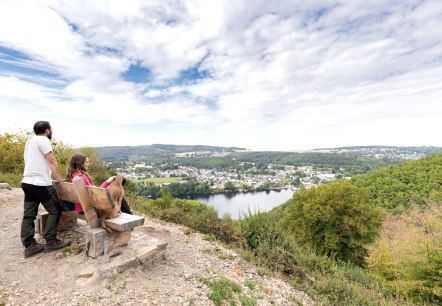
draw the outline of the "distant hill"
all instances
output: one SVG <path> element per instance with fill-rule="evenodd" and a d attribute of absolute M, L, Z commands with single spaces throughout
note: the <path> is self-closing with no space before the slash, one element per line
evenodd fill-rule
<path fill-rule="evenodd" d="M 367 188 L 370 191 L 373 204 L 392 210 L 401 210 L 413 203 L 419 204 L 423 204 L 431 197 L 435 200 L 442 200 L 442 152 L 438 154 L 407 162 L 401 164 L 378 169 L 365 174 L 354 176 L 351 181 L 358 186 Z"/>
<path fill-rule="evenodd" d="M 383 156 L 389 154 L 408 156 L 409 156 L 412 160 L 413 156 L 420 157 L 432 155 L 437 153 L 442 152 L 442 147 L 432 146 L 346 146 L 348 147 L 325 148 L 311 150 L 313 151 L 339 153 L 347 152 L 358 153 L 374 156 L 379 155 Z"/>
<path fill-rule="evenodd" d="M 220 152 L 234 152 L 240 150 L 246 150 L 245 148 L 233 147 L 210 146 L 204 145 L 185 145 L 163 144 L 151 144 L 153 145 L 131 146 L 117 146 L 97 147 L 96 149 L 104 161 L 121 160 L 141 160 L 162 157 L 173 156 L 178 153 L 191 152 L 209 152 L 213 153 Z"/>

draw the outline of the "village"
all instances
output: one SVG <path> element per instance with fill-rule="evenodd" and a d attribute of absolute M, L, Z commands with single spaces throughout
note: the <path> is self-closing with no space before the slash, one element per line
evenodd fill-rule
<path fill-rule="evenodd" d="M 306 166 L 298 167 L 286 165 L 276 167 L 272 164 L 268 165 L 266 170 L 261 174 L 257 174 L 257 170 L 254 166 L 246 171 L 240 171 L 236 169 L 231 169 L 224 171 L 219 171 L 212 169 L 199 169 L 195 167 L 177 165 L 172 169 L 162 169 L 165 165 L 157 166 L 147 163 L 140 163 L 128 162 L 125 167 L 121 167 L 116 169 L 119 174 L 136 181 L 152 178 L 177 178 L 175 182 L 185 182 L 190 179 L 192 179 L 200 183 L 208 182 L 211 189 L 221 189 L 225 188 L 226 184 L 231 184 L 242 191 L 253 190 L 262 188 L 267 189 L 287 189 L 298 190 L 301 185 L 308 189 L 312 186 L 342 178 L 342 175 L 331 170 L 314 170 L 312 166 Z M 165 185 L 170 183 L 170 181 L 159 181 L 158 184 Z"/>

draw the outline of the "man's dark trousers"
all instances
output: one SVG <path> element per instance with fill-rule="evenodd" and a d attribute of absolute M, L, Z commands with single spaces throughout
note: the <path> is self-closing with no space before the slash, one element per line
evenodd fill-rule
<path fill-rule="evenodd" d="M 26 247 L 28 247 L 35 243 L 35 237 L 34 239 L 35 229 L 34 222 L 37 216 L 39 204 L 41 203 L 49 214 L 47 220 L 45 233 L 43 235 L 47 243 L 56 240 L 57 234 L 57 226 L 61 216 L 62 210 L 55 189 L 51 186 L 38 186 L 22 183 L 22 188 L 25 194 L 24 201 L 24 211 L 21 229 L 21 238 L 22 244 Z"/>

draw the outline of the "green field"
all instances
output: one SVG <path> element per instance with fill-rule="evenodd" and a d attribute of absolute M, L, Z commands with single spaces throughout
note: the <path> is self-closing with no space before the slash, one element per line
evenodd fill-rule
<path fill-rule="evenodd" d="M 182 177 L 157 177 L 153 178 L 148 178 L 136 180 L 134 182 L 138 183 L 145 182 L 152 182 L 156 184 L 169 183 L 177 181 L 182 180 Z"/>

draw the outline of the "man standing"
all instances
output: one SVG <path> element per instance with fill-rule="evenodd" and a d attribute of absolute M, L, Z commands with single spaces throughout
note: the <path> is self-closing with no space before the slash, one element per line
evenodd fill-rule
<path fill-rule="evenodd" d="M 52 185 L 51 173 L 57 182 L 61 182 L 61 178 L 57 161 L 52 151 L 52 147 L 50 141 L 52 137 L 52 129 L 49 122 L 45 121 L 39 121 L 35 123 L 33 128 L 35 135 L 32 135 L 27 139 L 24 152 L 24 158 L 25 164 L 24 177 L 21 185 L 24 192 L 24 211 L 21 229 L 21 241 L 25 248 L 24 253 L 25 258 L 35 255 L 41 252 L 49 252 L 57 250 L 70 245 L 70 241 L 66 242 L 57 239 L 57 227 L 61 214 L 61 207 L 55 190 Z M 47 219 L 46 230 L 43 236 L 46 241 L 45 245 L 37 243 L 34 237 L 35 228 L 34 221 L 38 213 L 38 209 L 40 202 L 49 214 Z"/>

